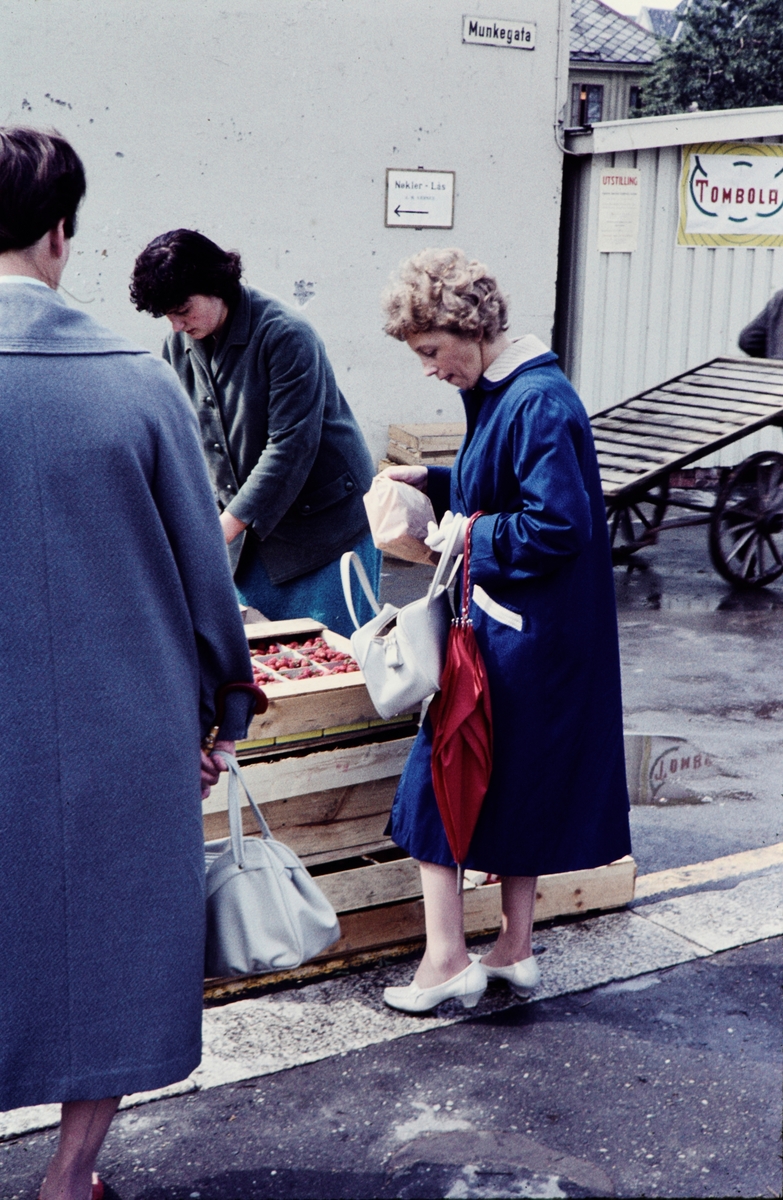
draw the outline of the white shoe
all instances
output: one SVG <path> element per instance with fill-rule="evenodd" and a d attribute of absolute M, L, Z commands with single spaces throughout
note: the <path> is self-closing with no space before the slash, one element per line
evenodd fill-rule
<path fill-rule="evenodd" d="M 388 987 L 384 989 L 383 998 L 386 1004 L 395 1009 L 413 1013 L 429 1011 L 445 1000 L 455 998 L 459 999 L 466 1008 L 474 1008 L 486 989 L 487 983 L 487 972 L 479 961 L 473 961 L 465 969 L 444 983 L 427 988 L 422 988 L 414 982 L 404 987 Z"/>
<path fill-rule="evenodd" d="M 493 967 L 485 964 L 479 955 L 469 954 L 471 960 L 481 964 L 484 968 L 488 979 L 499 979 L 505 981 L 516 994 L 523 998 L 528 996 L 538 986 L 541 977 L 535 956 L 531 956 L 516 963 L 503 967 Z"/>

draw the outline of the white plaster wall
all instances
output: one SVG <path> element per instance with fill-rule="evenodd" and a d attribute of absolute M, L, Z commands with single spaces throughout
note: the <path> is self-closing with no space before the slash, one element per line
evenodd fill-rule
<path fill-rule="evenodd" d="M 568 0 L 266 0 L 10 0 L 0 0 L 0 121 L 55 126 L 72 141 L 86 163 L 89 189 L 64 286 L 93 316 L 157 352 L 165 323 L 135 312 L 128 299 L 128 280 L 135 256 L 153 236 L 177 226 L 196 227 L 222 245 L 242 251 L 248 282 L 293 303 L 295 281 L 312 281 L 315 292 L 306 312 L 324 338 L 340 384 L 362 423 L 375 455 L 383 454 L 389 421 L 451 419 L 460 414 L 459 398 L 450 386 L 423 380 L 411 352 L 382 335 L 378 296 L 392 267 L 424 245 L 460 245 L 492 267 L 512 299 L 513 330 L 550 338 L 554 313 L 561 157 L 553 137 L 559 52 L 562 104 L 567 62 Z M 385 167 L 456 170 L 455 229 L 416 231 L 384 228 Z M 533 52 L 461 44 L 462 11 L 537 22 L 537 47 Z"/>

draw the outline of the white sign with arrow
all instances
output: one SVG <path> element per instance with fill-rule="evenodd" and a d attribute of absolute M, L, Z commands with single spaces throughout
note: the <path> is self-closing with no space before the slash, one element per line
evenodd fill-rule
<path fill-rule="evenodd" d="M 449 171 L 400 170 L 388 168 L 386 174 L 386 227 L 453 228 L 455 172 Z"/>

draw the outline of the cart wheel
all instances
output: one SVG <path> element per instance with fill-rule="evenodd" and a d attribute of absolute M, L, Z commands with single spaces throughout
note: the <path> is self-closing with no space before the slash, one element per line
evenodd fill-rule
<path fill-rule="evenodd" d="M 621 497 L 616 501 L 607 501 L 607 516 L 612 554 L 614 564 L 625 562 L 636 551 L 657 541 L 657 531 L 664 517 L 668 503 L 669 491 L 669 480 L 668 475 L 641 493 L 635 494 L 632 499 Z"/>
<path fill-rule="evenodd" d="M 783 455 L 775 452 L 762 452 L 751 456 L 731 472 L 719 493 L 710 522 L 709 543 L 710 554 L 716 570 L 729 582 L 739 587 L 754 588 L 765 586 L 783 574 Z"/>

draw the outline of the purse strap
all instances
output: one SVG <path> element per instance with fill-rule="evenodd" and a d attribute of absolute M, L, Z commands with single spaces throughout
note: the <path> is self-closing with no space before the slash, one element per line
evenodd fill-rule
<path fill-rule="evenodd" d="M 217 753 L 225 762 L 228 768 L 228 809 L 231 845 L 233 857 L 239 867 L 244 868 L 245 863 L 244 852 L 241 807 L 239 795 L 239 786 L 243 789 L 256 819 L 264 839 L 272 839 L 272 834 L 258 806 L 245 785 L 236 757 L 221 750 Z"/>
<path fill-rule="evenodd" d="M 352 564 L 367 599 L 376 615 L 382 611 L 374 594 L 363 564 L 357 553 L 349 551 L 341 555 L 340 566 L 341 578 L 345 601 L 350 615 L 356 629 L 360 628 L 353 601 L 350 570 Z"/>
<path fill-rule="evenodd" d="M 458 556 L 455 563 L 451 563 L 453 552 L 458 539 L 461 526 L 461 522 L 454 520 L 452 524 L 429 588 L 427 594 L 427 604 L 431 603 L 439 586 L 443 583 L 449 566 L 453 567 L 445 585 L 448 588 L 453 580 L 459 567 L 462 556 Z"/>
<path fill-rule="evenodd" d="M 341 556 L 340 565 L 341 579 L 345 601 L 355 628 L 360 628 L 353 601 L 350 570 L 353 566 L 366 597 L 376 615 L 380 614 L 381 608 L 373 592 L 362 561 L 355 552 L 348 551 Z M 431 604 L 438 588 L 444 581 L 459 534 L 461 523 L 454 520 L 426 595 L 427 605 Z M 450 587 L 461 562 L 461 556 L 458 556 L 452 567 L 450 576 L 446 581 L 446 588 Z"/>
<path fill-rule="evenodd" d="M 465 536 L 465 543 L 463 569 L 463 582 L 461 604 L 460 622 L 464 624 L 468 622 L 468 618 L 470 598 L 470 564 L 472 535 L 473 527 L 477 519 L 485 514 L 482 509 L 470 516 Z"/>

